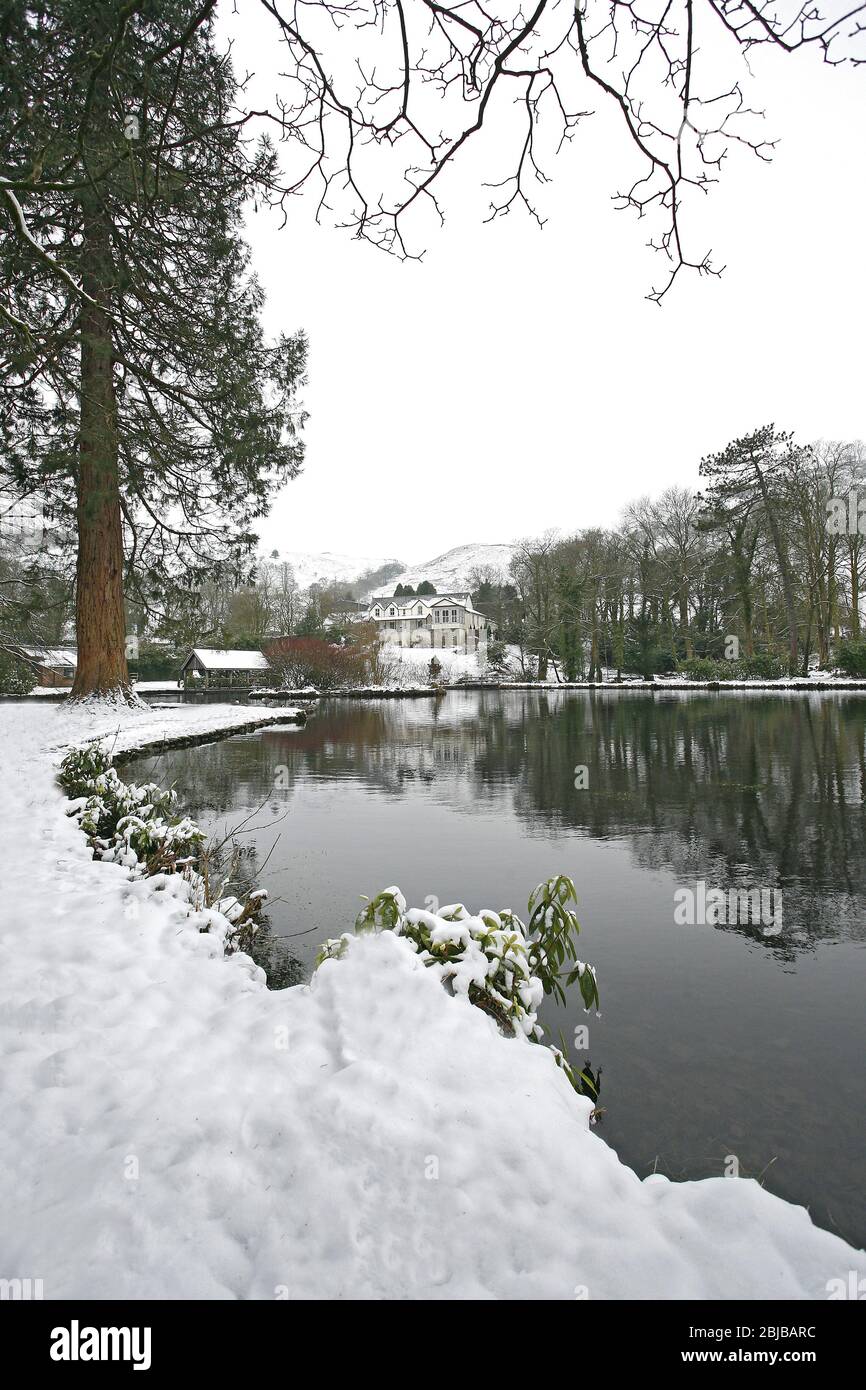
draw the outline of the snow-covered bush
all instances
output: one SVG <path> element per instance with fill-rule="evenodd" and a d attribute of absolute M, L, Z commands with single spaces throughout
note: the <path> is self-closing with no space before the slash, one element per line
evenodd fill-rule
<path fill-rule="evenodd" d="M 551 994 L 564 1003 L 565 988 L 577 982 L 586 1010 L 600 1006 L 595 969 L 577 958 L 575 940 L 580 928 L 571 904 L 577 900 L 573 880 L 561 874 L 537 886 L 530 897 L 528 926 L 510 909 L 495 911 L 484 909 L 473 916 L 462 903 L 445 906 L 435 913 L 421 909 L 409 909 L 398 887 L 389 887 L 367 903 L 356 919 L 355 932 L 390 931 L 407 939 L 427 967 L 434 969 L 447 989 L 461 995 L 493 1017 L 503 1032 L 540 1042 L 544 1033 L 536 1018 L 544 994 Z M 561 1049 L 550 1048 L 576 1090 L 595 1097 L 596 1088 L 589 1076 L 570 1064 Z M 324 942 L 315 963 L 342 957 L 352 941 L 352 933 Z"/>
<path fill-rule="evenodd" d="M 207 844 L 205 834 L 191 818 L 176 813 L 176 793 L 152 783 L 138 785 L 122 781 L 112 763 L 109 750 L 98 741 L 68 752 L 61 765 L 59 780 L 71 801 L 69 814 L 75 817 L 87 837 L 96 858 L 121 864 L 141 876 L 180 872 L 186 883 L 191 912 L 199 914 L 204 930 L 218 930 L 223 937 L 227 954 L 250 949 L 267 896 L 266 890 L 250 889 L 242 899 L 232 894 L 238 847 L 226 863 L 226 840 L 217 845 Z"/>
<path fill-rule="evenodd" d="M 109 752 L 98 742 L 68 753 L 61 766 L 60 781 L 73 803 L 70 813 L 77 818 L 97 857 L 134 868 L 140 865 L 146 873 L 173 872 L 178 864 L 186 864 L 204 842 L 204 834 L 189 818 L 175 814 L 176 795 L 173 790 L 164 790 L 154 783 L 140 785 L 124 783 L 111 763 Z"/>

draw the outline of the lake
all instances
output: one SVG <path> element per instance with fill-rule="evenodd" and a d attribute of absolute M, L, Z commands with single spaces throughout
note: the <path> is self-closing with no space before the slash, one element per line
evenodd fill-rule
<path fill-rule="evenodd" d="M 677 1179 L 722 1175 L 731 1169 L 810 1209 L 814 1220 L 857 1245 L 866 1243 L 864 1089 L 866 1075 L 866 698 L 862 694 L 552 691 L 450 691 L 443 699 L 320 702 L 304 728 L 281 727 L 128 764 L 124 777 L 176 785 L 184 808 L 213 833 L 247 823 L 245 870 L 270 892 L 269 925 L 293 953 L 286 980 L 306 980 L 319 942 L 351 928 L 362 896 L 397 883 L 412 907 L 463 901 L 471 909 L 511 907 L 524 917 L 528 892 L 557 871 L 573 876 L 579 892 L 580 955 L 597 966 L 603 1016 L 586 1016 L 576 986 L 565 1009 L 547 1001 L 541 1016 L 551 1042 L 589 1028 L 576 1057 L 602 1071 L 598 1133 L 642 1176 L 655 1169 Z M 713 888 L 773 888 L 784 906 L 779 925 L 741 919 L 721 925 L 679 925 L 674 894 Z"/>

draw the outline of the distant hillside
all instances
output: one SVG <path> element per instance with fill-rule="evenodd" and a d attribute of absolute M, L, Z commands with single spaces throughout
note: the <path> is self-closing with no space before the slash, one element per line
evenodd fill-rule
<path fill-rule="evenodd" d="M 438 592 L 446 592 L 450 589 L 466 590 L 470 588 L 470 574 L 480 570 L 490 571 L 495 576 L 506 579 L 515 548 L 512 544 L 488 544 L 477 543 L 458 546 L 428 561 L 408 568 L 386 583 L 378 585 L 374 591 L 376 596 L 390 596 L 398 583 L 415 586 L 427 579 Z"/>
<path fill-rule="evenodd" d="M 269 550 L 261 556 L 265 563 L 287 562 L 292 567 L 296 583 L 301 590 L 308 590 L 313 583 L 327 586 L 334 582 L 350 586 L 361 577 L 372 578 L 373 585 L 384 582 L 380 576 L 390 568 L 399 571 L 404 563 L 394 557 L 356 556 L 327 552 L 316 554 L 288 550 L 279 552 L 276 559 Z"/>

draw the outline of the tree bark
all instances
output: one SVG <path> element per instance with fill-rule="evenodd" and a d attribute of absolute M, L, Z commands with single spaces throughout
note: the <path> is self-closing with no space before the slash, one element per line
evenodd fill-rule
<path fill-rule="evenodd" d="M 781 577 L 788 629 L 789 661 L 789 675 L 796 676 L 798 672 L 798 628 L 794 590 L 787 551 L 775 511 L 775 505 L 769 494 L 764 475 L 757 460 L 753 459 L 752 463 L 756 474 L 764 505 L 765 514 L 769 525 Z"/>
<path fill-rule="evenodd" d="M 754 656 L 753 603 L 750 568 L 743 546 L 741 536 L 735 532 L 729 532 L 736 578 L 742 606 L 742 623 L 745 641 L 745 655 L 750 658 Z"/>
<path fill-rule="evenodd" d="M 113 375 L 113 348 L 108 305 L 114 278 L 108 231 L 98 207 L 86 218 L 82 262 L 82 287 L 94 303 L 83 302 L 80 320 L 81 384 L 77 503 L 78 551 L 76 573 L 76 620 L 78 661 L 71 697 L 110 696 L 132 702 L 125 651 L 124 559 L 121 503 L 119 481 L 117 406 Z"/>
<path fill-rule="evenodd" d="M 851 609 L 850 634 L 852 638 L 859 639 L 861 629 L 859 606 L 860 601 L 859 580 L 859 539 L 849 542 L 850 579 L 851 583 Z"/>

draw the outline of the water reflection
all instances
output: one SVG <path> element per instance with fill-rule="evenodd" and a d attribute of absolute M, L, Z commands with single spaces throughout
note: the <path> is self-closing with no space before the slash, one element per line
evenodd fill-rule
<path fill-rule="evenodd" d="M 816 1220 L 860 1243 L 866 1234 L 859 1188 L 865 1158 L 861 1099 L 866 1070 L 864 1017 L 866 697 L 842 692 L 813 694 L 452 692 L 442 701 L 322 702 L 303 728 L 283 727 L 165 756 L 156 776 L 176 783 L 188 810 L 220 831 L 258 808 L 254 844 L 272 900 L 269 922 L 305 971 L 320 940 L 348 929 L 362 895 L 397 881 L 414 904 L 431 897 L 480 906 L 524 908 L 528 890 L 549 873 L 568 871 L 578 883 L 585 954 L 599 969 L 604 1017 L 587 1021 L 577 998 L 542 1015 L 553 1038 L 590 1022 L 585 1060 L 604 1068 L 605 1135 L 640 1173 L 655 1166 L 675 1177 L 722 1175 L 729 1155 L 737 1155 L 743 1173 L 810 1207 Z M 723 888 L 760 885 L 784 895 L 784 931 L 767 937 L 758 925 L 676 926 L 673 893 L 698 879 Z M 586 790 L 575 787 L 575 767 L 589 770 Z"/>
<path fill-rule="evenodd" d="M 702 879 L 727 887 L 758 883 L 785 891 L 785 938 L 763 940 L 767 949 L 787 955 L 811 947 L 821 938 L 864 937 L 863 901 L 866 888 L 866 700 L 858 696 L 722 696 L 669 692 L 661 696 L 518 692 L 456 694 L 440 702 L 333 702 L 314 708 L 306 728 L 288 731 L 281 727 L 207 748 L 178 751 L 163 763 L 160 774 L 176 782 L 192 811 L 213 816 L 261 803 L 273 817 L 284 815 L 299 782 L 309 780 L 351 781 L 398 799 L 420 786 L 455 811 L 497 811 L 517 816 L 528 832 L 550 839 L 580 831 L 600 840 L 624 839 L 637 866 L 670 872 L 682 883 Z M 575 789 L 575 768 L 586 766 L 588 787 Z"/>

